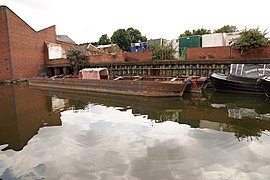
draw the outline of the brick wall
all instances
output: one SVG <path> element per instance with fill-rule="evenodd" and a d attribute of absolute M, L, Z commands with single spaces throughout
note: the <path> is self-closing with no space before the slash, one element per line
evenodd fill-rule
<path fill-rule="evenodd" d="M 13 79 L 28 78 L 36 75 L 44 70 L 44 42 L 47 41 L 55 42 L 56 40 L 55 26 L 50 27 L 37 32 L 34 30 L 27 24 L 15 14 L 10 10 L 8 10 L 7 17 L 8 17 L 10 42 L 11 54 L 12 65 L 13 73 Z"/>
<path fill-rule="evenodd" d="M 226 46 L 222 46 L 220 47 L 211 47 L 193 48 L 187 48 L 186 53 L 186 59 L 189 60 L 195 60 L 202 59 L 206 60 L 211 59 L 226 59 L 230 58 L 230 47 Z"/>
<path fill-rule="evenodd" d="M 69 66 L 70 64 L 68 60 L 66 59 L 51 59 L 53 60 L 48 60 L 46 65 L 51 66 L 55 66 L 56 67 L 61 66 L 65 67 L 63 66 Z"/>
<path fill-rule="evenodd" d="M 152 52 L 149 51 L 132 53 L 128 52 L 124 52 L 120 51 L 119 53 L 118 51 L 116 55 L 106 54 L 89 55 L 88 59 L 90 64 L 93 63 L 105 63 L 122 62 L 135 62 L 133 61 L 142 62 L 151 61 L 152 57 Z"/>
<path fill-rule="evenodd" d="M 122 51 L 118 52 L 117 51 L 116 55 L 106 54 L 88 55 L 88 60 L 90 64 L 93 63 L 109 63 L 118 62 L 122 62 L 124 61 L 123 56 L 123 52 Z"/>
<path fill-rule="evenodd" d="M 106 63 L 121 62 L 125 61 L 123 59 L 123 53 L 121 52 L 115 55 L 107 54 L 99 54 L 89 55 L 88 58 L 88 62 L 89 64 Z M 55 59 L 53 60 L 49 60 L 47 61 L 47 65 L 51 67 L 63 67 L 71 65 L 67 59 Z"/>
<path fill-rule="evenodd" d="M 43 72 L 44 70 L 44 42 L 46 41 L 55 42 L 56 40 L 55 26 L 44 29 L 40 31 L 36 31 L 33 29 L 12 11 L 8 8 L 4 6 L 1 6 L 1 29 L 0 49 L 1 53 L 0 60 L 0 69 L 1 71 L 0 76 L 0 80 L 6 80 L 28 78 L 32 77 Z M 10 47 L 10 53 L 9 55 L 8 42 L 6 36 L 9 37 Z M 9 76 L 5 75 L 7 70 L 12 70 Z M 5 35 L 2 37 L 2 33 Z M 4 61 L 8 61 L 5 64 Z"/>
<path fill-rule="evenodd" d="M 270 58 L 270 45 L 267 46 L 254 49 L 251 49 L 247 51 L 244 51 L 242 54 L 238 51 L 232 48 L 231 55 L 232 58 L 235 59 L 241 59 L 256 58 L 256 59 L 261 58 Z"/>
<path fill-rule="evenodd" d="M 0 80 L 6 80 L 10 79 L 11 68 L 10 67 L 10 58 L 8 42 L 8 37 L 6 15 L 6 8 L 2 6 L 0 6 Z"/>
<path fill-rule="evenodd" d="M 138 52 L 132 53 L 128 52 L 124 52 L 124 60 L 127 62 L 135 62 L 133 61 L 137 62 L 136 61 L 138 62 L 143 61 L 141 62 L 151 61 L 152 57 L 152 52 L 150 51 L 146 51 L 142 52 Z"/>
<path fill-rule="evenodd" d="M 243 52 L 242 54 L 237 50 L 229 46 L 222 46 L 218 47 L 213 47 L 193 48 L 188 48 L 186 52 L 186 60 L 190 61 L 195 60 L 212 60 L 210 59 L 216 60 L 220 60 L 225 59 L 223 60 L 230 59 L 250 59 L 254 58 L 258 59 L 263 58 L 270 58 L 270 46 L 263 47 L 254 49 L 251 49 Z"/>

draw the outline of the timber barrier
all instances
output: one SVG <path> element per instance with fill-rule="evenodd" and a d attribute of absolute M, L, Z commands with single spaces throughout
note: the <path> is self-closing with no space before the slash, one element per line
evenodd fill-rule
<path fill-rule="evenodd" d="M 270 63 L 270 59 L 235 59 L 227 60 L 229 59 L 223 60 L 208 60 L 178 61 L 170 61 L 166 60 L 160 61 L 138 62 L 128 62 L 114 63 L 110 63 L 90 64 L 90 67 L 94 68 L 95 67 L 106 67 L 112 75 L 118 76 L 125 75 L 137 75 L 144 76 L 142 75 L 153 76 L 202 76 L 209 77 L 210 74 L 214 72 L 226 74 L 229 74 L 230 64 L 235 64 L 239 63 L 246 64 L 265 64 Z"/>

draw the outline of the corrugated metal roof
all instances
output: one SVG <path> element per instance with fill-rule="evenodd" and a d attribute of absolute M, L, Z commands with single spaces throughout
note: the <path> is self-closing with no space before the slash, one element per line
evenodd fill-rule
<path fill-rule="evenodd" d="M 73 40 L 66 35 L 56 35 L 56 40 L 59 41 L 71 44 L 76 44 Z"/>

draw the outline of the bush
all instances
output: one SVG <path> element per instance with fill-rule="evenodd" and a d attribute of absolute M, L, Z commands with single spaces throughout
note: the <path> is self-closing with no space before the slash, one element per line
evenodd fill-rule
<path fill-rule="evenodd" d="M 152 59 L 155 60 L 173 60 L 175 59 L 174 54 L 176 51 L 172 46 L 171 44 L 162 44 L 164 45 L 157 44 L 153 44 L 149 46 L 149 50 L 153 53 Z"/>
<path fill-rule="evenodd" d="M 71 49 L 67 51 L 67 60 L 70 62 L 71 66 L 72 70 L 73 68 L 73 72 L 76 76 L 78 74 L 79 70 L 88 66 L 87 55 L 85 51 L 83 51 L 76 49 Z"/>
<path fill-rule="evenodd" d="M 256 48 L 265 46 L 269 44 L 269 40 L 265 37 L 268 33 L 266 31 L 262 32 L 257 28 L 255 29 L 248 29 L 250 30 L 245 29 L 243 30 L 241 35 L 240 37 L 235 39 L 231 42 L 232 46 L 233 47 L 238 50 L 242 53 L 247 50 L 252 48 Z"/>

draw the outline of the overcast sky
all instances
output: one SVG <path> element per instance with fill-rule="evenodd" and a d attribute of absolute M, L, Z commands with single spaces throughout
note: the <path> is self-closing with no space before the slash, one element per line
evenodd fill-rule
<path fill-rule="evenodd" d="M 194 29 L 203 28 L 214 30 L 220 28 L 225 25 L 235 25 L 238 29 L 251 28 L 255 28 L 259 26 L 262 31 L 266 29 L 270 28 L 270 0 L 228 0 L 224 1 L 214 0 L 191 0 L 187 1 L 173 0 L 138 0 L 134 1 L 122 0 L 97 0 L 93 1 L 87 0 L 78 0 L 74 1 L 64 0 L 1 0 L 0 5 L 6 5 L 33 28 L 37 31 L 52 25 L 56 25 L 56 33 L 59 35 L 67 35 L 77 43 L 92 42 L 98 41 L 99 37 L 103 34 L 108 34 L 109 38 L 119 28 L 127 28 L 132 27 L 137 29 L 149 39 L 160 38 L 173 39 L 177 37 L 186 30 L 190 30 Z"/>

